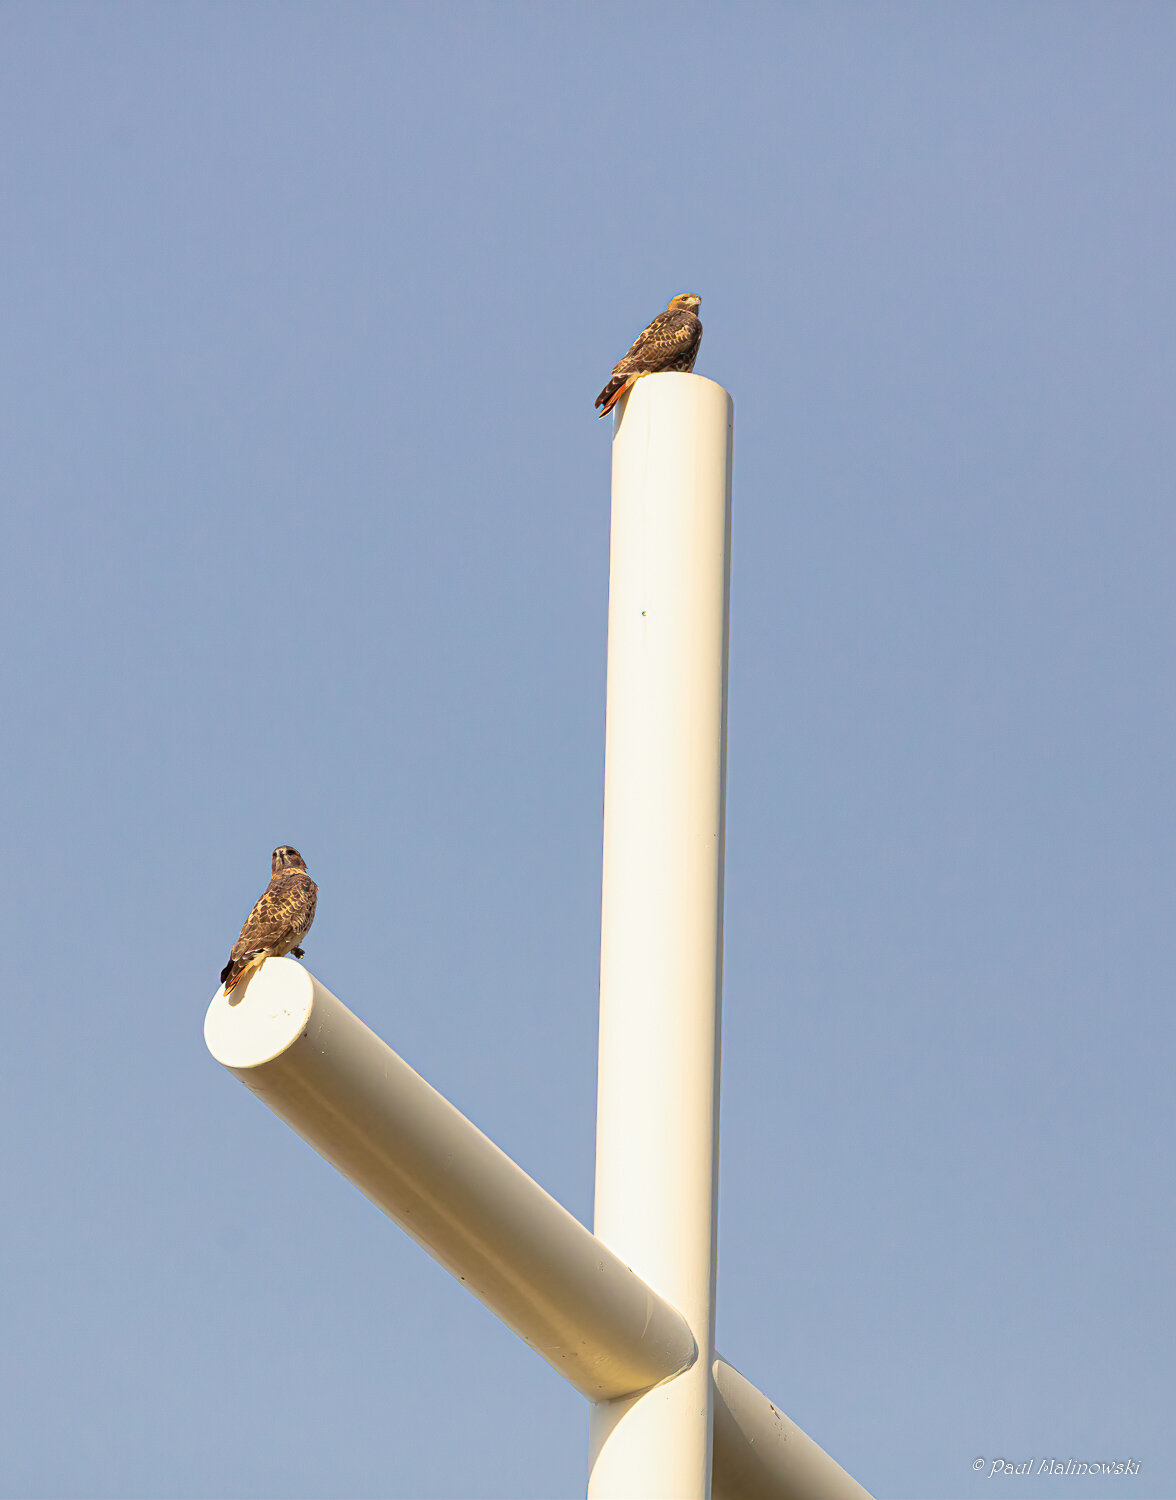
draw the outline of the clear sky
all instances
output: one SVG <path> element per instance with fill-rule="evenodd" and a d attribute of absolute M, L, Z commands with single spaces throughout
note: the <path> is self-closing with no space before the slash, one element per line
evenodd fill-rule
<path fill-rule="evenodd" d="M 6 4 L 0 10 L 0 318 L 5 955 L 0 1374 L 4 1493 L 32 1497 L 564 1497 L 583 1492 L 587 1413 L 578 1395 L 207 1056 L 200 1028 L 221 965 L 281 841 L 300 847 L 321 890 L 306 961 L 324 982 L 580 1218 L 591 1220 L 610 428 L 592 399 L 637 330 L 679 290 L 702 294 L 701 372 L 736 399 L 719 1320 L 723 1353 L 879 1497 L 1176 1496 L 1172 1153 L 1176 532 L 1176 8 L 1168 4 Z M 997 1460 L 1139 1461 L 1133 1479 L 988 1477 Z"/>

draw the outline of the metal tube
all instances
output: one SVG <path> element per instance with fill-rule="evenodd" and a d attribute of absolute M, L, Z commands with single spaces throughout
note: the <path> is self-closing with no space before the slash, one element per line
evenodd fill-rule
<path fill-rule="evenodd" d="M 696 375 L 664 374 L 641 379 L 618 410 L 614 429 L 607 702 L 595 1228 L 597 1236 L 683 1314 L 703 1357 L 689 1369 L 635 1399 L 594 1406 L 590 1423 L 590 1500 L 706 1500 L 710 1493 L 721 972 L 732 399 L 722 387 Z"/>
<path fill-rule="evenodd" d="M 218 991 L 207 1011 L 204 1039 L 213 1055 L 578 1389 L 595 1402 L 624 1396 L 667 1378 L 696 1359 L 694 1341 L 682 1318 L 296 961 L 270 958 L 232 997 Z"/>
<path fill-rule="evenodd" d="M 871 1500 L 866 1490 L 741 1374 L 719 1357 L 713 1362 L 714 1398 L 714 1459 L 712 1500 Z"/>

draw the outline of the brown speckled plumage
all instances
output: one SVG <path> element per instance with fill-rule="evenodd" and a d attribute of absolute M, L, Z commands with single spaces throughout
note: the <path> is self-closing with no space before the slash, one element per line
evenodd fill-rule
<path fill-rule="evenodd" d="M 634 342 L 627 353 L 615 366 L 609 381 L 596 399 L 595 406 L 601 408 L 598 415 L 603 417 L 642 375 L 666 371 L 691 372 L 701 343 L 702 325 L 697 314 L 701 300 L 696 294 L 686 293 L 673 298 L 666 309 L 647 326 Z"/>
<path fill-rule="evenodd" d="M 301 942 L 313 923 L 317 899 L 317 887 L 306 871 L 305 861 L 297 850 L 289 846 L 281 846 L 272 853 L 271 879 L 267 889 L 255 904 L 220 976 L 227 994 L 233 989 L 248 968 L 267 957 L 291 954 L 302 958 Z"/>

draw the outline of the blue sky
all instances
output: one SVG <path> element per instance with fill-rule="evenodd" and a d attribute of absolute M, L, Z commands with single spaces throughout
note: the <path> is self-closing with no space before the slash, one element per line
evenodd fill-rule
<path fill-rule="evenodd" d="M 280 841 L 300 847 L 321 890 L 306 961 L 327 985 L 578 1216 L 591 1222 L 610 438 L 591 401 L 636 331 L 678 290 L 703 295 L 700 371 L 732 391 L 736 412 L 718 1338 L 723 1353 L 880 1498 L 1095 1495 L 1089 1479 L 990 1477 L 975 1459 L 1138 1460 L 1106 1493 L 1176 1497 L 1172 1143 L 1174 831 L 1176 11 L 1164 4 L 593 5 L 13 4 L 0 11 L 2 589 L 7 997 L 1 1095 L 3 1492 L 32 1497 L 570 1497 L 585 1481 L 583 1400 L 207 1056 L 200 1028 L 221 964 Z"/>

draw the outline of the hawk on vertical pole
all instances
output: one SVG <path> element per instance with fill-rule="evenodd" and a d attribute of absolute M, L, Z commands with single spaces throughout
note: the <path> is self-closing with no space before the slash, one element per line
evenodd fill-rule
<path fill-rule="evenodd" d="M 667 306 L 642 332 L 614 368 L 610 379 L 595 401 L 602 418 L 643 375 L 667 371 L 689 373 L 693 368 L 701 342 L 702 326 L 698 313 L 701 299 L 697 294 L 685 293 L 674 297 Z"/>
<path fill-rule="evenodd" d="M 230 993 L 249 969 L 259 966 L 267 957 L 291 954 L 300 959 L 304 952 L 299 945 L 313 923 L 317 899 L 317 886 L 307 873 L 305 862 L 298 850 L 289 846 L 280 846 L 272 854 L 270 883 L 247 918 L 220 977 L 226 994 Z"/>

